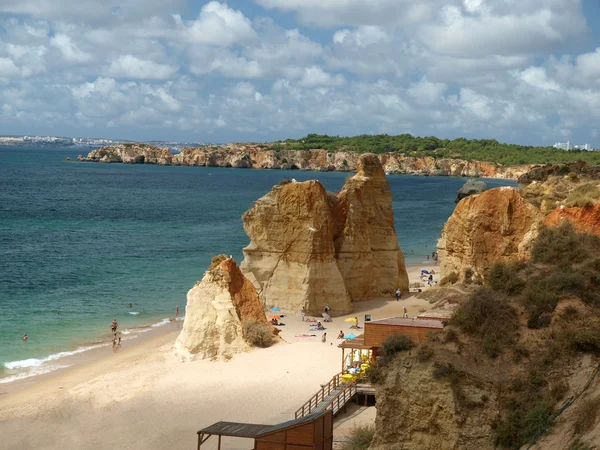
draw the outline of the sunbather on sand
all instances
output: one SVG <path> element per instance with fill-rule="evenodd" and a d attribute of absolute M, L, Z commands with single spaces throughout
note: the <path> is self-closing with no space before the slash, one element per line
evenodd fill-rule
<path fill-rule="evenodd" d="M 338 339 L 343 339 L 344 337 L 344 333 L 341 329 L 340 332 L 338 336 Z"/>

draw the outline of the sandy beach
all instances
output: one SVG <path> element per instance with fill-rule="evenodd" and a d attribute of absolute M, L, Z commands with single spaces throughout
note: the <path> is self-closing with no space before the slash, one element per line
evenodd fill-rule
<path fill-rule="evenodd" d="M 355 312 L 349 316 L 335 317 L 333 322 L 326 324 L 328 340 L 323 345 L 320 333 L 313 337 L 298 337 L 309 333 L 308 324 L 302 322 L 299 315 L 284 317 L 280 343 L 268 349 L 259 349 L 236 355 L 230 362 L 199 360 L 182 364 L 173 351 L 173 345 L 179 330 L 171 330 L 144 340 L 132 346 L 46 378 L 41 378 L 28 387 L 8 393 L 0 387 L 0 436 L 3 449 L 152 449 L 156 448 L 185 449 L 196 448 L 196 430 L 220 420 L 273 424 L 292 419 L 295 411 L 326 382 L 341 370 L 341 354 L 336 337 L 340 330 L 351 332 L 350 323 L 343 321 L 347 317 L 358 316 L 361 323 L 365 314 L 371 314 L 373 320 L 401 315 L 405 305 L 411 318 L 431 305 L 408 295 L 398 302 L 393 297 L 355 303 Z M 250 449 L 248 441 L 230 438 L 223 441 L 223 449 Z M 411 281 L 417 281 L 421 266 L 409 269 Z M 216 448 L 216 440 L 207 442 L 207 449 Z"/>

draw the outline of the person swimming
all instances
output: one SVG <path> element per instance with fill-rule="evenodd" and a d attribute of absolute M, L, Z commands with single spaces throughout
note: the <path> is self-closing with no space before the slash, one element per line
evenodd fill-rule
<path fill-rule="evenodd" d="M 26 341 L 28 339 L 28 335 L 26 334 L 24 334 L 22 338 L 23 341 Z"/>

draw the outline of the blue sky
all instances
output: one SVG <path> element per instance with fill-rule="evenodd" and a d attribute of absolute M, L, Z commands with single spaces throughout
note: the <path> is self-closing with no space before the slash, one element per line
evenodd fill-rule
<path fill-rule="evenodd" d="M 43 134 L 149 140 L 189 140 L 209 142 L 266 141 L 315 133 L 347 135 L 374 133 L 432 135 L 443 137 L 494 138 L 500 141 L 541 145 L 568 140 L 600 146 L 600 31 L 592 26 L 600 20 L 600 3 L 594 0 L 331 0 L 258 0 L 202 1 L 170 0 L 1 0 L 0 5 L 0 134 Z"/>

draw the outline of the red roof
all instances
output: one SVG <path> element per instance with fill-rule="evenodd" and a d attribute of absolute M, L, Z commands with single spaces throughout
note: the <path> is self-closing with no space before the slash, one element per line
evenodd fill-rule
<path fill-rule="evenodd" d="M 395 317 L 391 317 L 393 318 L 388 318 L 369 322 L 365 322 L 365 326 L 370 324 L 379 325 L 386 325 L 399 326 L 421 328 L 427 328 L 442 329 L 443 325 L 442 321 L 438 320 L 406 319 L 408 318 Z"/>

